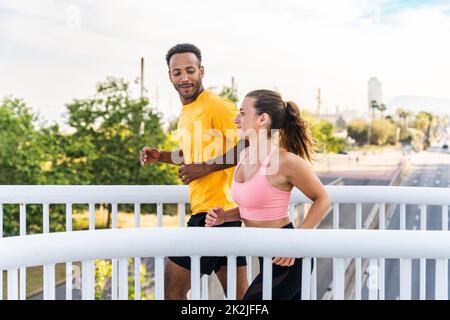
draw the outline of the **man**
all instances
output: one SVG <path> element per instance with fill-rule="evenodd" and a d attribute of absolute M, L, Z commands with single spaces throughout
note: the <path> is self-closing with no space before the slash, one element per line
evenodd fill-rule
<path fill-rule="evenodd" d="M 233 167 L 237 161 L 236 127 L 234 121 L 238 111 L 233 103 L 218 96 L 203 88 L 202 79 L 204 75 L 204 68 L 201 63 L 201 51 L 192 44 L 180 44 L 171 48 L 166 55 L 170 81 L 179 94 L 183 107 L 178 121 L 179 143 L 181 150 L 171 151 L 163 151 L 150 147 L 144 147 L 141 151 L 141 164 L 154 163 L 158 161 L 173 164 L 183 164 L 179 171 L 179 175 L 183 182 L 189 184 L 190 199 L 192 215 L 186 226 L 190 227 L 204 227 L 208 209 L 219 206 L 226 208 L 232 208 L 237 205 L 231 200 L 230 191 L 231 182 L 233 175 Z M 190 286 L 190 257 L 169 257 L 165 275 L 165 299 L 185 299 Z M 201 257 L 201 273 L 210 275 L 213 270 L 216 274 L 226 294 L 227 291 L 227 262 L 226 257 Z M 246 264 L 245 257 L 237 257 L 237 299 L 242 299 L 248 287 L 246 276 Z M 226 227 L 240 227 L 242 222 L 233 222 L 222 225 Z M 233 154 L 232 159 L 227 162 L 226 150 Z"/>

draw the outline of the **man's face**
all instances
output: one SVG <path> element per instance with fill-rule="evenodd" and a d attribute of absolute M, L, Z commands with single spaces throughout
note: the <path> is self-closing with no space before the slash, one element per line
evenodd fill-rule
<path fill-rule="evenodd" d="M 169 62 L 169 76 L 174 87 L 182 98 L 189 99 L 194 97 L 202 85 L 202 79 L 204 74 L 204 70 L 195 54 L 191 53 L 179 53 L 172 56 Z"/>

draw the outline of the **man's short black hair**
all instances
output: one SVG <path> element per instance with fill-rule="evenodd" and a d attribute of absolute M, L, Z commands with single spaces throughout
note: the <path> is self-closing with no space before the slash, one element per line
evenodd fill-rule
<path fill-rule="evenodd" d="M 200 49 L 198 49 L 195 45 L 187 43 L 181 43 L 183 44 L 178 44 L 169 49 L 169 50 L 166 55 L 166 59 L 167 63 L 168 66 L 171 58 L 174 54 L 183 53 L 193 53 L 198 59 L 201 66 L 201 54 Z"/>

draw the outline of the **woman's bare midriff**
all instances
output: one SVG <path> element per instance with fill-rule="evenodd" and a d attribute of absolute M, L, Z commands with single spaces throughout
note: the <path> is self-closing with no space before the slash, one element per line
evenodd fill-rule
<path fill-rule="evenodd" d="M 285 217 L 280 219 L 267 221 L 262 221 L 250 220 L 242 219 L 246 227 L 267 228 L 281 228 L 290 223 L 291 222 L 289 217 Z"/>

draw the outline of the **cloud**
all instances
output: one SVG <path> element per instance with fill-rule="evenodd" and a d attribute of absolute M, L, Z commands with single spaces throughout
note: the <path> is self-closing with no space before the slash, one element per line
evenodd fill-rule
<path fill-rule="evenodd" d="M 261 1 L 257 0 L 213 1 L 199 0 L 187 1 L 74 1 L 70 4 L 45 0 L 40 2 L 26 1 L 0 3 L 1 20 L 0 29 L 0 82 L 1 94 L 13 94 L 24 98 L 50 119 L 58 119 L 65 103 L 76 97 L 86 97 L 94 92 L 96 83 L 109 75 L 122 76 L 131 81 L 139 75 L 139 58 L 145 56 L 146 84 L 155 102 L 158 89 L 158 103 L 166 118 L 177 114 L 180 109 L 179 100 L 167 78 L 164 56 L 168 48 L 177 42 L 194 42 L 202 49 L 206 68 L 205 86 L 221 86 L 235 77 L 241 94 L 256 88 L 277 88 L 288 99 L 296 100 L 303 107 L 314 107 L 317 88 L 321 88 L 324 107 L 334 110 L 335 106 L 365 110 L 367 101 L 367 80 L 374 75 L 382 81 L 384 99 L 388 101 L 398 95 L 417 95 L 450 98 L 446 85 L 450 79 L 450 44 L 446 39 L 450 33 L 449 5 L 438 1 L 431 5 L 417 2 L 407 4 L 403 1 L 322 0 L 318 1 Z"/>

